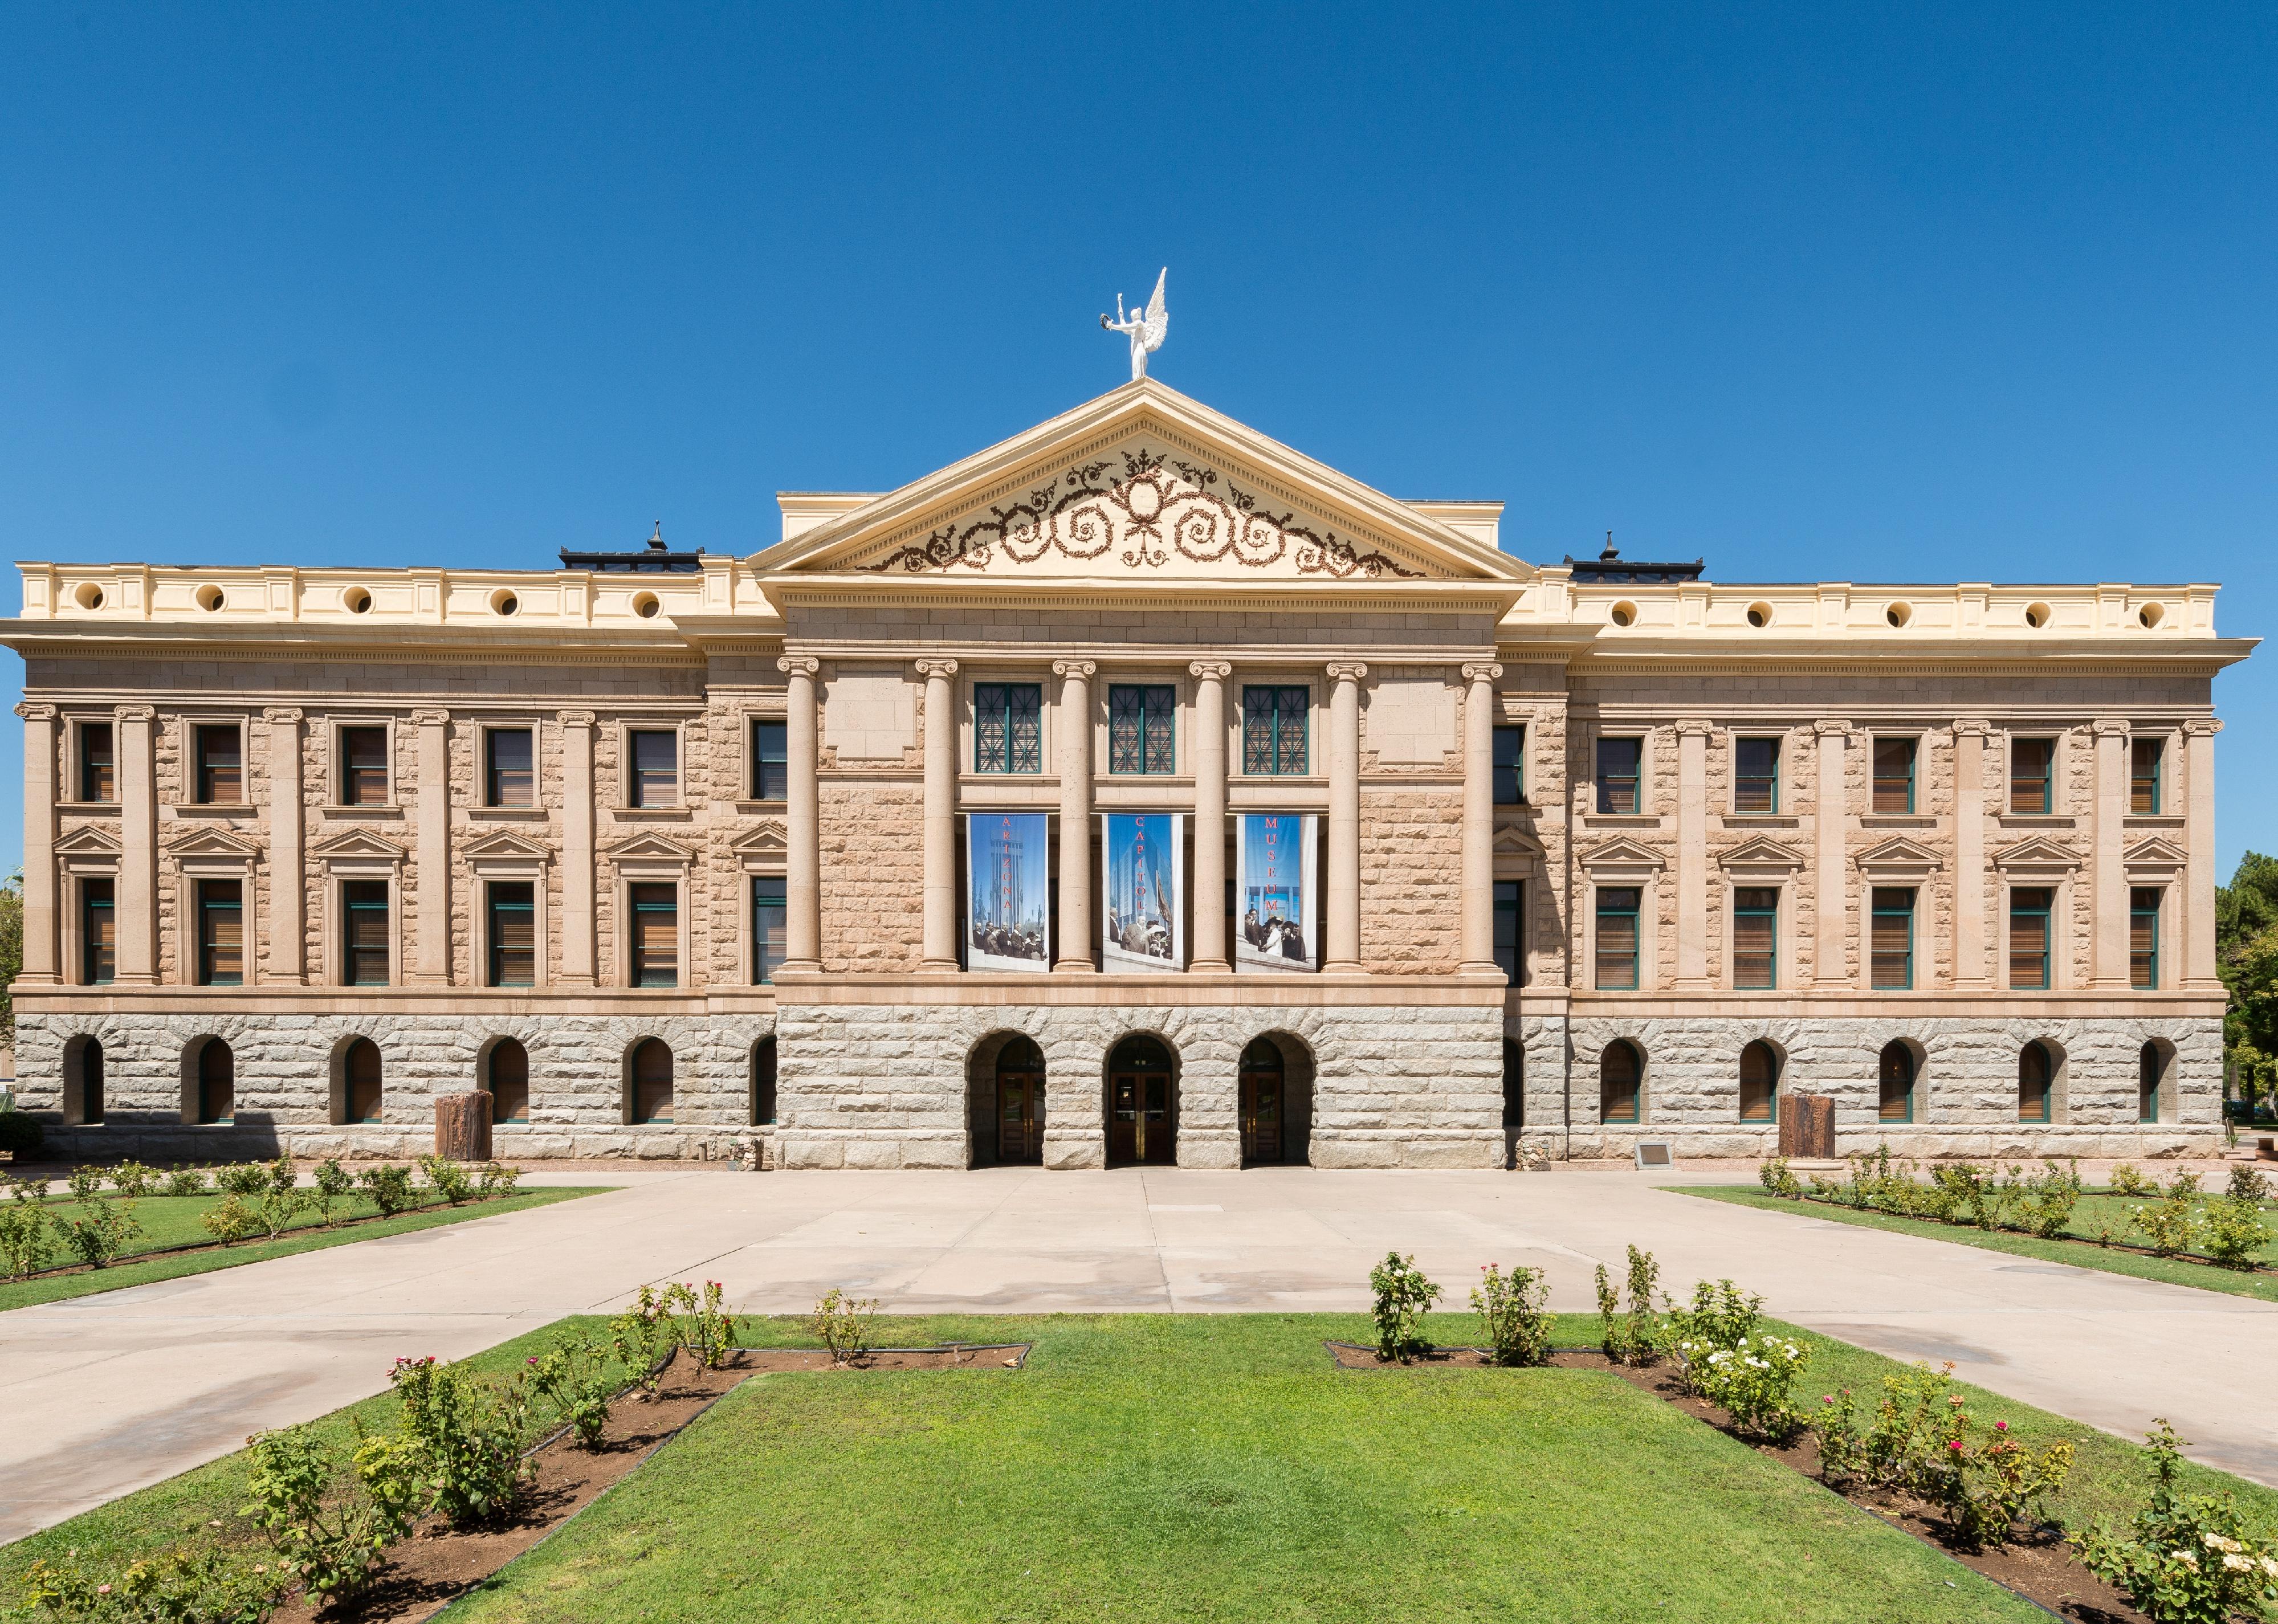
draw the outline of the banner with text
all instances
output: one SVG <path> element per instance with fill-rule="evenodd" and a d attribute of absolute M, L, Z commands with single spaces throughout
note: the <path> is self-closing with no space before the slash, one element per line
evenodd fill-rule
<path fill-rule="evenodd" d="M 1235 962 L 1237 971 L 1312 972 L 1319 963 L 1315 814 L 1246 813 L 1238 816 Z"/>
<path fill-rule="evenodd" d="M 1183 921 L 1183 814 L 1151 813 L 1100 813 L 1103 835 L 1102 957 L 1104 969 L 1146 972 L 1176 971 L 1185 967 L 1187 950 Z"/>
<path fill-rule="evenodd" d="M 1032 812 L 974 812 L 967 814 L 967 961 L 968 969 L 1045 972 L 1051 964 L 1047 814 Z"/>

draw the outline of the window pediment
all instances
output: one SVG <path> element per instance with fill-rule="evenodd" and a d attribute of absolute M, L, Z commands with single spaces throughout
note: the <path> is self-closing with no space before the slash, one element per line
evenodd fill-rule
<path fill-rule="evenodd" d="M 401 846 L 368 829 L 352 828 L 317 842 L 311 847 L 311 855 L 324 861 L 361 861 L 401 862 L 406 854 Z"/>
<path fill-rule="evenodd" d="M 203 860 L 244 862 L 257 859 L 261 851 L 260 845 L 225 827 L 205 827 L 180 840 L 168 846 L 168 854 L 177 860 Z"/>
<path fill-rule="evenodd" d="M 689 847 L 654 832 L 640 832 L 608 848 L 605 853 L 614 863 L 676 864 L 685 865 L 692 861 L 694 854 Z"/>
<path fill-rule="evenodd" d="M 1942 867 L 1942 859 L 1934 850 L 1903 836 L 1892 836 L 1858 854 L 1854 862 L 1861 873 L 1869 881 L 1886 881 L 1895 882 L 1920 881 Z"/>
<path fill-rule="evenodd" d="M 1666 866 L 1666 860 L 1659 851 L 1626 837 L 1610 840 L 1581 855 L 1580 866 L 1594 880 L 1640 880 L 1652 877 Z"/>
<path fill-rule="evenodd" d="M 2188 852 L 2171 842 L 2157 835 L 2140 842 L 2127 850 L 2123 856 L 2123 865 L 2130 881 L 2170 880 L 2181 873 L 2188 863 Z"/>
<path fill-rule="evenodd" d="M 2045 876 L 2068 874 L 2078 869 L 2083 859 L 2071 849 L 2054 841 L 2038 836 L 2018 842 L 1994 853 L 1991 862 L 2001 873 Z"/>
<path fill-rule="evenodd" d="M 88 824 L 56 840 L 52 849 L 56 855 L 65 857 L 110 858 L 118 856 L 122 850 L 119 839 L 105 826 Z"/>
<path fill-rule="evenodd" d="M 1753 878 L 1780 878 L 1795 874 L 1806 865 L 1804 858 L 1790 847 L 1759 835 L 1723 853 L 1718 861 L 1726 873 Z"/>
<path fill-rule="evenodd" d="M 471 861 L 487 861 L 545 862 L 550 860 L 553 852 L 547 846 L 511 830 L 497 830 L 468 843 L 462 852 Z"/>
<path fill-rule="evenodd" d="M 730 842 L 730 849 L 740 856 L 780 858 L 787 851 L 787 830 L 784 820 L 763 817 Z"/>

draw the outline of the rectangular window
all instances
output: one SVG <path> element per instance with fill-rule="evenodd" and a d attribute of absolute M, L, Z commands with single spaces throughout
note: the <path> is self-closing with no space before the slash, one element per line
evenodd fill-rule
<path fill-rule="evenodd" d="M 1596 893 L 1595 987 L 1604 990 L 1635 990 L 1639 985 L 1639 916 L 1640 892 L 1637 888 L 1600 888 Z"/>
<path fill-rule="evenodd" d="M 79 800 L 90 803 L 109 803 L 117 799 L 113 725 L 108 722 L 85 722 L 79 725 Z"/>
<path fill-rule="evenodd" d="M 975 769 L 977 773 L 1041 773 L 1041 686 L 1035 684 L 978 683 L 975 684 Z M 1071 719 L 1071 725 L 1082 725 L 1082 719 Z"/>
<path fill-rule="evenodd" d="M 1494 803 L 1498 805 L 1522 805 L 1525 804 L 1524 762 L 1525 731 L 1524 725 L 1496 725 L 1493 736 L 1493 780 Z"/>
<path fill-rule="evenodd" d="M 351 986 L 385 986 L 390 980 L 388 881 L 347 881 L 340 883 L 342 912 L 343 983 Z"/>
<path fill-rule="evenodd" d="M 2010 899 L 2009 987 L 2015 990 L 2048 990 L 2051 985 L 2050 941 L 2052 892 L 2045 888 L 2013 888 Z"/>
<path fill-rule="evenodd" d="M 235 804 L 245 802 L 241 729 L 235 724 L 207 724 L 194 728 L 195 777 L 195 798 L 198 804 Z"/>
<path fill-rule="evenodd" d="M 1631 814 L 1641 811 L 1640 797 L 1642 745 L 1640 738 L 1600 738 L 1596 743 L 1596 810 L 1602 814 Z"/>
<path fill-rule="evenodd" d="M 196 885 L 197 983 L 210 986 L 242 986 L 245 970 L 242 896 L 242 882 L 234 881 L 200 881 Z"/>
<path fill-rule="evenodd" d="M 1779 764 L 1780 741 L 1777 738 L 1742 738 L 1735 741 L 1735 764 L 1734 811 L 1742 813 L 1777 813 L 1779 809 Z"/>
<path fill-rule="evenodd" d="M 2130 741 L 2130 813 L 2137 815 L 2157 815 L 2162 811 L 2162 773 L 2165 741 L 2158 738 L 2140 738 Z"/>
<path fill-rule="evenodd" d="M 631 916 L 631 984 L 637 987 L 677 987 L 677 886 L 669 882 L 631 884 L 627 887 Z"/>
<path fill-rule="evenodd" d="M 1912 738 L 1877 738 L 1873 743 L 1872 811 L 1877 814 L 1912 814 L 1915 810 L 1915 766 L 1918 742 Z"/>
<path fill-rule="evenodd" d="M 80 881 L 80 921 L 82 952 L 82 982 L 87 985 L 103 985 L 113 982 L 116 966 L 116 925 L 114 898 L 115 881 L 107 878 L 90 878 Z"/>
<path fill-rule="evenodd" d="M 678 804 L 677 733 L 668 729 L 633 729 L 627 732 L 629 806 L 635 807 L 671 807 Z"/>
<path fill-rule="evenodd" d="M 1524 985 L 1525 968 L 1521 950 L 1524 888 L 1523 881 L 1496 881 L 1494 886 L 1494 926 L 1495 959 L 1505 973 L 1508 984 L 1515 986 Z"/>
<path fill-rule="evenodd" d="M 496 987 L 528 987 L 535 985 L 537 950 L 533 881 L 501 882 L 489 882 L 486 890 L 488 914 L 488 984 Z"/>
<path fill-rule="evenodd" d="M 1771 989 L 1777 986 L 1777 929 L 1778 890 L 1773 888 L 1740 888 L 1734 890 L 1733 972 L 1735 988 L 1748 990 Z"/>
<path fill-rule="evenodd" d="M 1909 990 L 1913 985 L 1914 919 L 1916 892 L 1911 888 L 1873 888 L 1871 895 L 1870 952 L 1870 986 L 1882 990 Z"/>
<path fill-rule="evenodd" d="M 1172 685 L 1114 684 L 1110 686 L 1109 772 L 1116 774 L 1172 774 L 1175 772 L 1174 731 L 1175 690 Z"/>
<path fill-rule="evenodd" d="M 2013 739 L 2010 751 L 2011 777 L 2008 811 L 2013 814 L 2044 815 L 2053 812 L 2053 762 L 2056 743 L 2051 739 Z"/>
<path fill-rule="evenodd" d="M 2160 909 L 2162 893 L 2159 888 L 2131 888 L 2130 931 L 2130 980 L 2132 987 L 2154 990 L 2159 987 Z"/>
<path fill-rule="evenodd" d="M 529 808 L 536 805 L 533 730 L 526 728 L 489 728 L 485 735 L 485 804 L 503 808 Z"/>
<path fill-rule="evenodd" d="M 755 720 L 752 724 L 753 798 L 761 801 L 781 802 L 788 799 L 787 721 L 782 721 Z"/>
<path fill-rule="evenodd" d="M 752 881 L 753 980 L 759 984 L 772 984 L 775 971 L 787 957 L 787 911 L 786 880 L 781 876 L 759 876 Z"/>
<path fill-rule="evenodd" d="M 1243 774 L 1250 775 L 1304 775 L 1309 772 L 1308 755 L 1310 688 L 1303 686 L 1245 686 L 1242 698 Z"/>
<path fill-rule="evenodd" d="M 387 730 L 381 727 L 351 727 L 339 729 L 340 761 L 338 804 L 343 806 L 369 806 L 387 804 L 389 790 Z"/>

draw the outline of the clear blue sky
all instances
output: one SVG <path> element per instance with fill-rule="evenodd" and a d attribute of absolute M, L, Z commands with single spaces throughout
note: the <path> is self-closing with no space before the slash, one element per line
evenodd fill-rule
<path fill-rule="evenodd" d="M 1536 560 L 1583 553 L 1609 527 L 1633 554 L 1705 556 L 1720 579 L 2221 579 L 2225 631 L 2270 630 L 2278 408 L 2278 8 L 2258 5 L 1790 7 L 1186 8 L 1151 3 L 1108 10 L 745 6 L 13 5 L 0 15 L 0 500 L 13 558 L 550 567 L 557 547 L 637 543 L 660 515 L 673 543 L 741 553 L 775 538 L 777 488 L 890 488 L 1114 385 L 1127 362 L 1094 316 L 1169 263 L 1174 324 L 1156 370 L 1173 385 L 1397 495 L 1503 497 L 1506 545 Z M 2221 864 L 2278 845 L 2278 649 L 2221 679 Z M 19 850 L 20 723 L 0 737 L 0 850 Z"/>

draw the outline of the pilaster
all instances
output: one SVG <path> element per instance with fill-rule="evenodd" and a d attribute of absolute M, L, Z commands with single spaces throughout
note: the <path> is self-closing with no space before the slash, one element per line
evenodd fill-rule
<path fill-rule="evenodd" d="M 592 711 L 576 710 L 559 713 L 563 748 L 562 798 L 562 980 L 565 986 L 595 986 L 595 835 L 594 730 L 598 718 Z"/>
<path fill-rule="evenodd" d="M 302 747 L 302 710 L 288 707 L 266 707 L 262 714 L 269 728 L 269 771 L 271 797 L 270 823 L 269 949 L 265 980 L 287 984 L 305 983 L 305 908 L 303 774 Z"/>
<path fill-rule="evenodd" d="M 1812 964 L 1815 982 L 1826 987 L 1846 985 L 1845 946 L 1851 911 L 1849 877 L 1844 857 L 1848 824 L 1846 753 L 1851 728 L 1847 721 L 1823 718 L 1814 724 L 1817 747 L 1815 830 L 1816 897 Z"/>
<path fill-rule="evenodd" d="M 786 815 L 786 971 L 820 971 L 819 756 L 817 687 L 820 662 L 813 657 L 785 656 L 777 661 L 787 678 L 786 743 L 788 782 Z"/>
<path fill-rule="evenodd" d="M 1097 669 L 1095 661 L 1056 660 L 1051 670 L 1063 682 L 1057 721 L 1060 785 L 1059 881 L 1056 972 L 1093 973 L 1090 855 L 1092 791 L 1090 748 L 1092 722 L 1088 683 Z"/>
<path fill-rule="evenodd" d="M 1675 877 L 1677 934 L 1675 987 L 1681 991 L 1708 988 L 1708 935 L 1707 749 L 1714 726 L 1704 719 L 1684 719 L 1675 723 L 1678 740 L 1678 857 Z"/>
<path fill-rule="evenodd" d="M 1334 685 L 1330 710 L 1328 765 L 1327 914 L 1323 971 L 1329 973 L 1359 973 L 1360 866 L 1359 855 L 1359 682 L 1367 674 L 1367 665 L 1357 661 L 1333 661 L 1326 668 Z"/>
<path fill-rule="evenodd" d="M 24 829 L 21 965 L 18 980 L 28 986 L 53 985 L 59 980 L 57 880 L 54 850 L 58 827 L 57 804 L 58 713 L 53 705 L 27 702 L 14 707 L 25 724 Z"/>
<path fill-rule="evenodd" d="M 1195 781 L 1191 971 L 1202 972 L 1225 972 L 1231 969 L 1227 940 L 1226 873 L 1227 779 L 1226 684 L 1233 668 L 1228 661 L 1203 660 L 1189 663 L 1189 673 L 1196 680 L 1193 731 L 1189 743 Z"/>
<path fill-rule="evenodd" d="M 1469 663 L 1461 667 L 1465 684 L 1464 736 L 1464 819 L 1462 834 L 1461 965 L 1465 972 L 1494 972 L 1494 824 L 1493 762 L 1495 681 L 1503 674 L 1502 666 L 1493 663 Z"/>
<path fill-rule="evenodd" d="M 953 971 L 957 966 L 955 873 L 958 716 L 952 680 L 959 668 L 955 659 L 921 659 L 913 663 L 924 682 L 923 752 L 924 760 L 922 966 L 929 971 Z"/>

